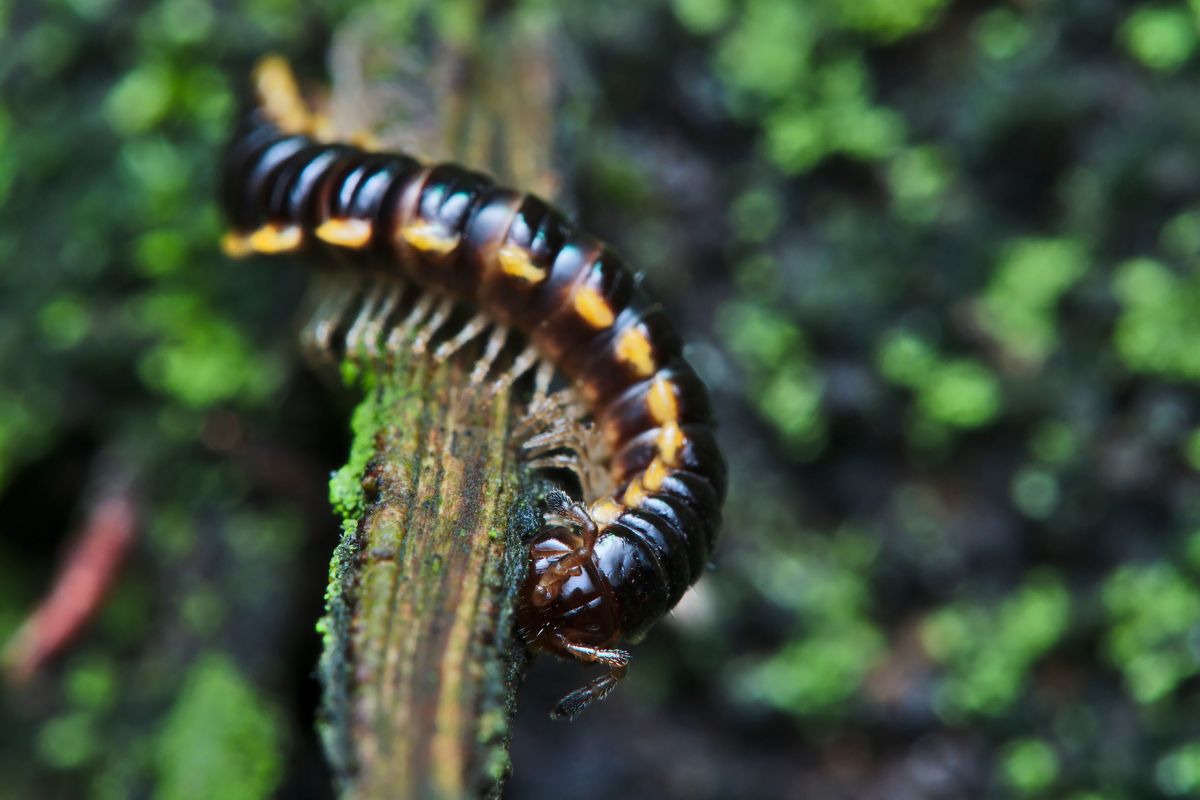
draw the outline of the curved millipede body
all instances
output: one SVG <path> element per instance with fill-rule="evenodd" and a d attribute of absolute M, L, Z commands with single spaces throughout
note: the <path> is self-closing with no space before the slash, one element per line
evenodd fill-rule
<path fill-rule="evenodd" d="M 659 306 L 649 301 L 619 257 L 537 197 L 498 186 L 488 176 L 451 164 L 426 165 L 404 154 L 375 152 L 321 140 L 318 121 L 305 104 L 285 63 L 267 58 L 256 71 L 257 105 L 246 114 L 225 159 L 221 200 L 233 227 L 224 244 L 231 255 L 295 253 L 347 269 L 361 278 L 399 280 L 435 302 L 473 306 L 487 322 L 523 334 L 535 357 L 563 374 L 573 398 L 590 413 L 613 490 L 578 501 L 559 491 L 549 492 L 547 522 L 529 545 L 530 570 L 518 617 L 528 644 L 537 649 L 608 666 L 609 672 L 563 699 L 555 714 L 569 717 L 608 692 L 624 674 L 629 655 L 615 646 L 621 638 L 636 640 L 675 604 L 705 568 L 717 534 L 726 479 L 724 463 L 716 443 L 707 390 L 682 355 L 681 343 Z M 471 327 L 460 340 L 483 330 Z M 553 446 L 555 435 L 538 435 Z"/>

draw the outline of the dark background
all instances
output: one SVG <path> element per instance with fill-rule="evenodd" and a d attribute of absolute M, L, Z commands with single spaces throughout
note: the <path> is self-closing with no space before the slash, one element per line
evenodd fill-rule
<path fill-rule="evenodd" d="M 1039 0 L 1006 3 L 935 0 L 624 0 L 614 3 L 517 4 L 556 32 L 564 58 L 564 192 L 575 215 L 639 266 L 692 343 L 690 354 L 715 393 L 733 484 L 713 572 L 637 650 L 631 677 L 611 699 L 568 726 L 547 720 L 548 707 L 581 679 L 580 667 L 541 659 L 528 676 L 515 726 L 509 798 L 791 797 L 902 798 L 1035 797 L 1089 800 L 1200 795 L 1200 234 L 1200 3 Z M 331 795 L 313 728 L 318 616 L 337 525 L 326 504 L 326 477 L 345 457 L 353 395 L 325 387 L 298 361 L 295 332 L 304 274 L 283 264 L 231 263 L 219 254 L 213 177 L 245 76 L 260 54 L 278 50 L 316 74 L 333 31 L 361 10 L 353 3 L 57 0 L 0 4 L 0 634 L 14 630 L 50 582 L 57 559 L 94 498 L 119 481 L 135 487 L 142 532 L 109 603 L 76 645 L 32 683 L 0 700 L 0 797 L 323 798 Z M 413 1 L 378 4 L 405 14 Z"/>

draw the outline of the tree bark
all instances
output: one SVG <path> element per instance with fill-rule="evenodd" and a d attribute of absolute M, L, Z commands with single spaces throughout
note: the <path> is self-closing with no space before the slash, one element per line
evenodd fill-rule
<path fill-rule="evenodd" d="M 326 689 L 324 738 L 345 795 L 360 798 L 407 797 L 471 797 L 497 794 L 508 769 L 507 739 L 515 689 L 527 656 L 512 624 L 515 595 L 524 569 L 522 540 L 540 521 L 530 505 L 519 499 L 517 466 L 508 443 L 511 404 L 505 394 L 492 398 L 467 386 L 469 362 L 458 360 L 435 367 L 427 360 L 414 360 L 370 377 L 369 393 L 357 411 L 351 461 L 334 479 L 334 501 L 345 515 L 347 529 L 331 564 L 321 677 Z"/>
<path fill-rule="evenodd" d="M 349 360 L 343 366 L 367 391 L 355 414 L 351 458 L 330 484 L 333 503 L 343 518 L 343 537 L 331 561 L 326 614 L 319 626 L 326 641 L 319 671 L 324 691 L 322 735 L 343 795 L 355 798 L 447 798 L 497 796 L 508 770 L 508 726 L 514 707 L 514 693 L 528 658 L 512 623 L 517 594 L 525 569 L 524 541 L 540 523 L 540 516 L 521 491 L 518 466 L 508 438 L 514 411 L 509 393 L 493 397 L 468 385 L 477 350 L 468 350 L 443 365 L 401 354 L 392 366 Z M 468 25 L 446 26 L 445 46 L 425 76 L 450 76 L 438 105 L 443 118 L 439 142 L 425 142 L 426 151 L 487 170 L 513 186 L 550 193 L 558 182 L 550 166 L 554 72 L 545 30 L 502 14 Z M 374 25 L 366 25 L 377 46 L 389 52 L 398 40 Z"/>

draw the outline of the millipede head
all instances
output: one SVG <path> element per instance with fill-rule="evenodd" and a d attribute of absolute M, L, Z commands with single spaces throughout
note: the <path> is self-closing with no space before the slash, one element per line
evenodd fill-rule
<path fill-rule="evenodd" d="M 619 614 L 604 577 L 599 574 L 583 535 L 574 528 L 557 524 L 547 524 L 538 532 L 529 546 L 529 570 L 522 592 L 518 618 L 530 645 L 565 656 L 559 641 L 568 641 L 574 644 L 601 647 L 615 642 L 620 637 Z"/>

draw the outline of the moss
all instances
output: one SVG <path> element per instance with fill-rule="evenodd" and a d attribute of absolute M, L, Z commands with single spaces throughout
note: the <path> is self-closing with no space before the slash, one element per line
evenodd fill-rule
<path fill-rule="evenodd" d="M 182 598 L 180 612 L 182 620 L 198 637 L 210 637 L 221 629 L 226 611 L 226 607 L 219 594 L 209 589 L 196 589 Z"/>
<path fill-rule="evenodd" d="M 1194 279 L 1180 277 L 1161 262 L 1147 258 L 1139 258 L 1122 263 L 1114 275 L 1113 288 L 1123 307 L 1115 333 L 1116 351 L 1130 370 L 1190 380 L 1200 380 L 1200 293 L 1200 284 Z"/>
<path fill-rule="evenodd" d="M 1000 385 L 996 376 L 980 363 L 972 359 L 955 359 L 943 363 L 931 374 L 929 382 L 922 385 L 917 394 L 918 407 L 931 419 L 958 428 L 975 428 L 992 421 L 1001 409 Z"/>
<path fill-rule="evenodd" d="M 995 8 L 981 15 L 974 25 L 973 32 L 978 48 L 989 58 L 995 60 L 1005 60 L 1017 56 L 1029 43 L 1031 36 L 1031 26 L 1021 15 L 1007 8 Z"/>
<path fill-rule="evenodd" d="M 145 132 L 160 124 L 170 109 L 173 78 L 166 63 L 150 62 L 141 65 L 127 73 L 109 92 L 104 107 L 106 118 L 117 132 L 126 135 Z"/>
<path fill-rule="evenodd" d="M 1159 237 L 1162 248 L 1173 256 L 1182 259 L 1190 259 L 1193 264 L 1200 263 L 1200 210 L 1190 210 L 1173 217 L 1164 224 Z"/>
<path fill-rule="evenodd" d="M 740 672 L 734 689 L 743 700 L 767 704 L 801 717 L 827 714 L 839 710 L 859 689 L 860 684 L 883 652 L 883 639 L 873 626 L 862 624 L 847 624 L 816 632 L 785 644 L 769 657 Z"/>
<path fill-rule="evenodd" d="M 133 312 L 135 324 L 147 334 L 157 337 L 158 342 L 144 353 L 139 360 L 139 373 L 148 385 L 173 396 L 188 407 L 201 408 L 238 398 L 259 401 L 275 392 L 283 376 L 282 364 L 257 350 L 227 321 L 220 318 L 199 303 L 193 294 L 175 291 L 166 291 L 145 295 Z"/>
<path fill-rule="evenodd" d="M 981 325 L 997 338 L 1013 358 L 1039 366 L 1052 352 L 1058 341 L 1055 313 L 1060 298 L 1084 276 L 1088 266 L 1086 255 L 1078 243 L 1068 239 L 1025 239 L 1008 244 L 979 302 Z"/>
<path fill-rule="evenodd" d="M 749 0 L 732 14 L 726 4 L 690 1 L 674 4 L 677 16 L 694 32 L 722 32 L 716 45 L 715 67 L 729 90 L 729 102 L 735 112 L 762 124 L 764 154 L 777 166 L 789 172 L 806 172 L 828 156 L 841 153 L 865 160 L 876 160 L 896 153 L 907 133 L 902 118 L 889 108 L 871 103 L 868 73 L 861 55 L 839 46 L 824 46 L 844 32 L 862 33 L 883 40 L 895 40 L 916 32 L 932 21 L 945 0 L 913 0 L 909 2 L 831 3 L 778 3 L 765 0 Z"/>
<path fill-rule="evenodd" d="M 283 739 L 274 711 L 227 657 L 215 654 L 205 656 L 189 670 L 180 694 L 167 718 L 156 747 L 155 768 L 157 779 L 155 797 L 164 800 L 222 797 L 231 800 L 254 800 L 271 796 L 282 777 L 282 753 Z"/>
<path fill-rule="evenodd" d="M 999 769 L 1001 778 L 1004 784 L 1019 795 L 1030 795 L 1040 793 L 1049 789 L 1057 777 L 1060 769 L 1057 753 L 1046 741 L 1030 738 L 1012 742 L 1005 747 L 1000 757 Z"/>
<path fill-rule="evenodd" d="M 717 320 L 718 327 L 728 336 L 728 345 L 746 371 L 752 388 L 751 395 L 757 409 L 776 429 L 793 452 L 801 457 L 813 457 L 823 445 L 826 427 L 821 407 L 823 383 L 820 373 L 811 362 L 805 338 L 800 328 L 764 306 L 733 302 L 722 307 Z"/>
<path fill-rule="evenodd" d="M 1027 467 L 1020 470 L 1014 475 L 1011 487 L 1011 492 L 1014 504 L 1028 517 L 1039 520 L 1048 518 L 1057 508 L 1060 501 L 1060 490 L 1058 482 L 1054 474 L 1041 469 Z"/>
<path fill-rule="evenodd" d="M 1008 710 L 1025 686 L 1027 670 L 1057 642 L 1066 630 L 1071 610 L 1071 597 L 1059 577 L 1051 572 L 1043 571 L 1033 575 L 1009 598 L 994 606 L 976 602 L 962 602 L 945 607 L 931 615 L 922 627 L 922 639 L 932 658 L 946 667 L 935 697 L 939 712 L 952 719 L 974 714 L 998 716 Z"/>
<path fill-rule="evenodd" d="M 351 450 L 346 464 L 334 473 L 330 480 L 330 502 L 335 512 L 348 520 L 357 520 L 363 514 L 365 497 L 362 481 L 367 465 L 375 451 L 375 439 L 382 424 L 378 417 L 382 401 L 376 392 L 368 392 L 356 408 L 351 419 Z"/>
<path fill-rule="evenodd" d="M 67 692 L 73 706 L 94 712 L 107 710 L 117 702 L 116 692 L 119 681 L 114 664 L 104 658 L 94 658 L 75 667 L 69 674 L 66 681 Z"/>
<path fill-rule="evenodd" d="M 921 338 L 907 331 L 899 330 L 891 333 L 883 339 L 877 352 L 876 361 L 880 372 L 892 382 L 907 386 L 916 386 L 922 384 L 936 371 L 938 364 L 938 357 L 932 348 Z"/>
<path fill-rule="evenodd" d="M 928 222 L 936 219 L 943 209 L 943 200 L 949 188 L 953 176 L 947 155 L 931 146 L 908 147 L 895 156 L 888 165 L 888 183 L 897 212 L 901 216 L 915 222 Z"/>
<path fill-rule="evenodd" d="M 1198 42 L 1197 27 L 1187 10 L 1179 6 L 1149 5 L 1140 7 L 1133 11 L 1121 27 L 1121 38 L 1126 48 L 1136 59 L 1149 68 L 1162 71 L 1173 71 L 1179 69 L 1196 51 Z"/>
<path fill-rule="evenodd" d="M 672 9 L 686 27 L 696 33 L 710 33 L 715 31 L 728 21 L 733 11 L 730 0 L 671 0 Z"/>
<path fill-rule="evenodd" d="M 1079 446 L 1079 436 L 1067 423 L 1056 420 L 1046 420 L 1036 425 L 1029 438 L 1029 451 L 1041 461 L 1047 464 L 1058 465 L 1066 463 L 1077 455 Z"/>
<path fill-rule="evenodd" d="M 92 324 L 88 307 L 82 299 L 64 294 L 43 306 L 39 314 L 39 325 L 49 347 L 56 350 L 70 349 L 79 346 L 87 335 Z"/>
<path fill-rule="evenodd" d="M 1176 748 L 1159 760 L 1155 767 L 1155 780 L 1159 788 L 1170 797 L 1193 797 L 1200 793 L 1200 742 L 1190 742 Z"/>
<path fill-rule="evenodd" d="M 257 511 L 240 511 L 230 516 L 223 530 L 223 538 L 233 556 L 249 564 L 264 565 L 283 561 L 293 555 L 303 546 L 304 519 L 296 509 L 288 506 L 280 506 Z"/>
<path fill-rule="evenodd" d="M 838 21 L 847 28 L 869 34 L 886 42 L 904 37 L 925 29 L 933 23 L 942 9 L 948 4 L 948 0 L 861 0 L 857 2 L 831 2 L 827 1 Z"/>
<path fill-rule="evenodd" d="M 37 732 L 37 750 L 42 761 L 53 768 L 62 770 L 77 769 L 96 757 L 101 748 L 94 717 L 86 712 L 75 712 L 47 720 Z"/>
<path fill-rule="evenodd" d="M 325 614 L 316 622 L 316 629 L 322 640 L 322 649 L 317 671 L 323 686 L 328 687 L 324 694 L 318 722 L 318 730 L 324 745 L 324 749 L 338 780 L 345 780 L 352 770 L 353 760 L 353 747 L 345 732 L 348 728 L 344 721 L 349 713 L 348 676 L 351 665 L 348 658 L 349 634 L 352 615 L 346 584 L 353 578 L 355 559 L 360 550 L 356 520 L 346 519 L 342 523 L 342 535 L 331 556 L 328 581 L 325 592 Z"/>
<path fill-rule="evenodd" d="M 762 242 L 774 234 L 782 223 L 784 211 L 781 198 L 774 191 L 761 187 L 755 187 L 743 192 L 736 197 L 729 207 L 729 219 L 733 234 L 737 239 L 747 242 Z"/>
<path fill-rule="evenodd" d="M 945 359 L 926 342 L 908 331 L 899 330 L 890 333 L 881 341 L 876 354 L 877 369 L 889 380 L 912 389 L 915 394 L 915 409 L 919 415 L 915 429 L 917 435 L 934 433 L 941 427 L 966 429 L 980 427 L 993 421 L 1000 413 L 1002 406 L 1000 382 L 994 374 L 979 362 L 970 358 Z"/>
<path fill-rule="evenodd" d="M 775 553 L 755 565 L 762 579 L 759 588 L 770 602 L 793 611 L 803 634 L 787 641 L 767 656 L 743 660 L 734 671 L 734 691 L 740 698 L 784 710 L 802 719 L 840 714 L 884 652 L 883 636 L 868 617 L 870 600 L 867 576 L 877 554 L 877 545 L 863 534 L 847 530 L 830 539 L 805 536 L 797 540 L 805 543 L 788 554 Z"/>
<path fill-rule="evenodd" d="M 0 488 L 4 485 L 10 472 L 18 466 L 38 456 L 49 443 L 49 438 L 56 421 L 54 404 L 42 405 L 37 411 L 27 399 L 0 392 Z"/>
<path fill-rule="evenodd" d="M 592 180 L 573 180 L 587 222 L 629 254 L 685 329 L 698 367 L 715 391 L 733 479 L 724 544 L 701 585 L 714 599 L 711 623 L 692 628 L 682 613 L 637 656 L 668 705 L 704 703 L 716 673 L 736 688 L 723 736 L 763 733 L 735 702 L 748 697 L 801 721 L 834 716 L 874 743 L 864 774 L 937 745 L 955 758 L 949 793 L 978 793 L 993 769 L 996 791 L 1089 800 L 1194 795 L 1194 583 L 1200 564 L 1196 484 L 1200 435 L 1190 389 L 1200 377 L 1200 215 L 1191 191 L 1198 168 L 1195 69 L 1200 0 L 1100 4 L 674 0 L 555 6 L 584 65 L 604 64 L 556 120 Z M 294 265 L 228 264 L 215 253 L 214 165 L 249 63 L 264 50 L 285 49 L 318 75 L 324 34 L 360 4 L 255 0 L 227 14 L 205 0 L 147 0 L 131 17 L 111 0 L 66 0 L 20 11 L 0 2 L 0 31 L 8 34 L 0 117 L 0 373 L 0 480 L 6 512 L 0 628 L 12 629 L 49 569 L 48 550 L 24 547 L 27 526 L 48 543 L 87 493 L 86 463 L 99 451 L 139 470 L 146 534 L 99 624 L 44 682 L 48 717 L 15 703 L 6 728 L 33 734 L 2 749 L 10 795 L 148 796 L 156 717 L 188 676 L 158 645 L 189 654 L 253 629 L 269 640 L 292 611 L 271 589 L 279 575 L 294 575 L 312 508 L 277 497 L 284 468 L 265 478 L 242 456 L 268 450 L 279 459 L 332 436 L 336 422 L 306 379 L 283 387 L 284 354 L 294 351 Z M 364 441 L 356 437 L 350 465 L 329 487 L 345 523 L 331 568 L 325 633 L 344 622 L 338 597 L 357 554 Z M 912 663 L 898 739 L 894 706 L 866 690 L 849 654 L 856 644 L 887 669 Z M 879 556 L 837 554 L 836 534 L 798 524 L 836 518 L 868 519 Z M 376 34 L 394 56 L 420 0 L 387 3 Z M 232 414 L 246 448 L 212 449 L 209 423 Z M 911 620 L 919 618 L 934 668 L 905 649 Z M 443 11 L 451 35 L 470 35 L 465 3 Z M 1028 590 L 1047 565 L 1068 599 Z M 1004 776 L 1047 774 L 1038 747 L 1058 760 L 1054 780 Z M 1044 609 L 1021 623 L 1008 618 L 1020 605 Z M 1068 615 L 1071 635 L 1038 627 Z M 725 673 L 716 666 L 727 652 L 743 654 Z M 384 424 L 364 411 L 356 430 Z M 707 314 L 726 302 L 716 333 Z M 314 435 L 285 430 L 302 418 Z"/>
<path fill-rule="evenodd" d="M 1200 530 L 1192 533 L 1186 539 L 1184 549 L 1184 562 L 1192 569 L 1200 572 Z"/>
<path fill-rule="evenodd" d="M 1137 701 L 1144 704 L 1154 703 L 1167 697 L 1185 680 L 1200 672 L 1200 665 L 1195 658 L 1192 636 L 1200 626 L 1200 591 L 1191 579 L 1169 563 L 1157 562 L 1152 564 L 1124 566 L 1114 572 L 1104 583 L 1103 600 L 1110 620 L 1105 647 L 1109 656 L 1122 672 L 1130 692 Z"/>

